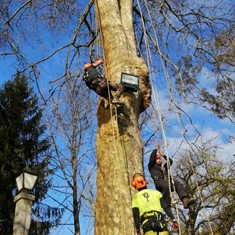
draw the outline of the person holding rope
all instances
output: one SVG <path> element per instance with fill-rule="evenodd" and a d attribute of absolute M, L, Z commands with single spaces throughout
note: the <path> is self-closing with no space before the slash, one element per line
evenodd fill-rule
<path fill-rule="evenodd" d="M 165 204 L 163 200 L 162 195 L 159 191 L 155 190 L 147 189 L 147 183 L 143 175 L 137 172 L 133 177 L 132 183 L 131 183 L 134 188 L 139 191 L 139 192 L 132 196 L 132 209 L 134 221 L 135 226 L 137 235 L 141 235 L 140 229 L 142 228 L 144 235 L 155 235 L 169 234 L 167 228 L 165 219 L 162 213 L 162 208 L 164 209 L 168 216 L 172 219 L 174 231 L 178 231 L 179 226 L 171 211 L 169 211 Z"/>
<path fill-rule="evenodd" d="M 96 67 L 104 63 L 102 59 L 96 59 L 95 62 L 91 63 L 86 63 L 84 66 L 84 71 L 83 79 L 88 87 L 90 89 L 94 91 L 99 95 L 104 98 L 111 101 L 112 104 L 123 104 L 123 102 L 119 100 L 120 96 L 121 96 L 125 89 L 123 85 L 120 83 L 115 83 L 111 81 L 110 81 L 101 75 L 96 69 Z M 116 92 L 114 96 L 112 95 L 111 90 Z"/>
<path fill-rule="evenodd" d="M 168 172 L 167 162 L 162 166 L 162 160 L 160 159 L 164 158 L 167 161 L 167 158 L 163 152 L 159 151 L 160 145 L 156 143 L 156 147 L 151 153 L 148 165 L 148 168 L 152 178 L 154 181 L 156 189 L 162 193 L 163 194 L 163 198 L 168 208 L 168 210 L 171 210 L 171 202 L 169 185 L 168 180 L 169 175 Z M 191 205 L 195 204 L 195 200 L 191 198 L 190 198 L 188 193 L 184 187 L 179 181 L 175 180 L 173 181 L 175 188 L 176 192 L 182 202 L 185 209 L 189 208 Z M 173 161 L 170 157 L 169 159 L 168 157 L 170 166 L 172 165 Z M 172 182 L 170 177 L 171 185 L 171 189 L 173 192 L 173 187 Z"/>

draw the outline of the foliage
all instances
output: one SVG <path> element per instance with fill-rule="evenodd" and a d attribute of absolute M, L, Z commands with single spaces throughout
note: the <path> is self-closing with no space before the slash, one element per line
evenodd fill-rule
<path fill-rule="evenodd" d="M 211 89 L 211 87 L 201 87 L 199 83 L 200 78 L 200 74 L 202 74 L 204 64 L 200 63 L 199 61 L 195 63 L 195 59 L 190 55 L 184 57 L 182 61 L 179 62 L 179 67 L 181 68 L 185 94 L 191 95 L 194 99 L 203 104 L 208 103 L 210 110 L 216 115 L 220 118 L 227 118 L 232 121 L 235 115 L 235 91 L 234 68 L 234 59 L 235 51 L 234 42 L 235 42 L 234 25 L 226 31 L 222 32 L 216 37 L 214 43 L 208 44 L 207 50 L 211 52 L 211 57 L 213 57 L 214 61 L 209 61 L 211 65 L 213 64 L 215 65 L 207 79 L 212 79 L 215 89 Z M 177 90 L 181 92 L 182 86 L 182 82 L 180 79 L 176 79 Z"/>
<path fill-rule="evenodd" d="M 180 210 L 180 217 L 183 223 L 182 234 L 212 234 L 212 230 L 214 234 L 230 234 L 234 229 L 235 210 L 232 205 L 235 203 L 234 191 L 235 171 L 235 164 L 234 160 L 226 164 L 225 161 L 221 161 L 214 153 L 216 148 L 206 146 L 206 144 L 202 144 L 201 147 L 190 151 L 187 151 L 177 160 L 176 173 L 175 177 L 180 179 L 185 184 L 187 189 L 191 196 L 195 198 L 197 202 L 195 206 L 189 209 L 189 217 L 185 216 L 182 210 Z"/>
<path fill-rule="evenodd" d="M 96 121 L 95 122 L 94 105 L 81 80 L 75 79 L 77 75 L 69 74 L 67 82 L 62 90 L 55 95 L 51 104 L 47 106 L 45 112 L 50 114 L 49 109 L 53 106 L 53 116 L 49 118 L 48 128 L 50 131 L 50 136 L 52 140 L 52 146 L 51 146 L 55 153 L 51 158 L 55 167 L 54 174 L 61 176 L 59 181 L 55 181 L 50 189 L 51 192 L 56 192 L 57 197 L 53 195 L 54 203 L 66 210 L 66 215 L 69 219 L 60 222 L 76 234 L 80 234 L 85 230 L 84 226 L 81 230 L 80 221 L 84 220 L 83 216 L 90 217 L 90 221 L 94 221 L 94 212 L 93 207 L 95 199 L 94 178 L 96 167 L 94 144 Z"/>
<path fill-rule="evenodd" d="M 235 117 L 235 82 L 234 80 L 230 78 L 226 78 L 226 79 L 219 81 L 216 87 L 216 90 L 217 94 L 212 94 L 205 90 L 204 88 L 202 91 L 202 95 L 201 100 L 211 105 L 211 108 L 214 112 L 219 118 L 231 117 L 231 119 Z"/>
<path fill-rule="evenodd" d="M 48 174 L 49 152 L 49 143 L 48 138 L 45 137 L 45 125 L 41 125 L 42 117 L 42 112 L 38 105 L 38 99 L 33 93 L 27 82 L 27 78 L 23 75 L 21 77 L 18 73 L 14 80 L 5 83 L 3 89 L 0 90 L 0 154 L 1 184 L 0 193 L 1 197 L 0 216 L 0 230 L 1 234 L 12 234 L 14 213 L 14 207 L 13 198 L 16 194 L 16 188 L 15 179 L 22 171 L 26 166 L 34 170 L 38 177 L 38 182 L 34 189 L 34 193 L 36 198 L 36 202 L 33 209 L 33 218 L 35 219 L 32 223 L 30 234 L 34 234 L 35 227 L 34 223 L 40 224 L 40 234 L 48 234 L 48 229 L 60 218 L 62 214 L 60 210 L 48 207 L 47 210 L 47 217 L 42 217 L 39 212 L 39 207 L 42 211 L 46 211 L 40 204 L 40 202 L 45 196 L 51 181 L 47 179 Z"/>

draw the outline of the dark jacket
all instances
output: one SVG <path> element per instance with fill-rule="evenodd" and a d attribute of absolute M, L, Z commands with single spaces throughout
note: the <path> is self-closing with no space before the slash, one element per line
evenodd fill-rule
<path fill-rule="evenodd" d="M 168 173 L 167 167 L 167 163 L 164 164 L 164 169 L 163 171 L 162 167 L 156 163 L 156 155 L 158 150 L 156 149 L 154 149 L 151 154 L 150 157 L 148 165 L 148 169 L 154 182 L 159 179 L 164 179 L 164 176 L 166 177 L 167 177 Z M 168 158 L 170 162 L 170 164 L 171 166 L 173 162 L 171 158 Z M 167 161 L 167 158 L 164 154 L 163 158 Z M 164 174 L 164 170 L 165 171 L 165 176 Z"/>
<path fill-rule="evenodd" d="M 168 216 L 172 219 L 174 218 L 174 217 L 171 210 L 170 204 L 170 200 L 169 189 L 167 179 L 168 176 L 167 163 L 164 164 L 163 168 L 156 163 L 156 159 L 157 149 L 154 149 L 151 154 L 150 157 L 148 165 L 148 168 L 152 178 L 154 181 L 155 185 L 159 185 L 163 186 L 164 185 L 166 187 L 161 187 L 163 191 L 157 189 L 163 193 L 163 196 L 161 199 L 161 203 L 162 207 Z M 172 165 L 173 161 L 169 157 L 170 165 Z M 163 158 L 167 161 L 167 158 L 164 154 Z M 164 197 L 167 193 L 167 199 L 165 198 Z M 165 173 L 165 178 L 164 176 Z"/>
<path fill-rule="evenodd" d="M 83 76 L 83 79 L 88 87 L 91 89 L 96 90 L 98 86 L 100 81 L 104 79 L 100 73 L 96 70 L 95 66 L 92 65 L 90 66 L 89 67 L 85 69 L 85 72 Z"/>

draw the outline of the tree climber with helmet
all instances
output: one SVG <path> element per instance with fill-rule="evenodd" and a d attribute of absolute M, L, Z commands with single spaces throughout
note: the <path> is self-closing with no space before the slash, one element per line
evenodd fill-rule
<path fill-rule="evenodd" d="M 145 179 L 143 175 L 136 173 L 133 177 L 132 185 L 135 189 L 139 191 L 139 192 L 132 196 L 132 208 L 134 221 L 137 235 L 141 235 L 140 228 L 142 228 L 145 235 L 152 235 L 161 234 L 160 232 L 166 231 L 166 222 L 163 216 L 162 212 L 162 208 L 164 209 L 168 216 L 172 219 L 174 228 L 176 230 L 178 230 L 179 226 L 172 213 L 166 206 L 161 194 L 158 190 L 147 189 L 147 184 Z"/>
<path fill-rule="evenodd" d="M 171 202 L 168 179 L 168 175 L 167 162 L 166 163 L 162 166 L 162 160 L 160 159 L 164 158 L 167 161 L 167 159 L 166 155 L 161 151 L 159 151 L 160 146 L 156 143 L 156 147 L 152 152 L 149 159 L 148 168 L 152 178 L 154 181 L 156 189 L 161 192 L 163 196 L 163 200 L 164 200 L 168 210 L 171 210 Z M 195 200 L 191 198 L 190 198 L 188 193 L 184 187 L 179 181 L 175 180 L 173 181 L 177 193 L 180 199 L 183 203 L 183 205 L 185 209 L 189 208 L 192 204 L 195 204 Z M 170 157 L 169 160 L 169 164 L 172 165 L 173 161 Z M 173 186 L 171 183 L 171 190 L 173 190 Z"/>
<path fill-rule="evenodd" d="M 83 76 L 83 79 L 88 87 L 102 97 L 108 100 L 110 95 L 111 103 L 114 104 L 123 104 L 123 102 L 119 100 L 120 97 L 125 89 L 123 85 L 120 83 L 115 83 L 111 81 L 108 80 L 99 73 L 96 69 L 96 67 L 104 63 L 102 59 L 96 59 L 95 62 L 91 63 L 86 63 L 84 66 L 84 70 L 85 72 Z M 113 98 L 111 91 L 116 91 L 116 93 Z"/>

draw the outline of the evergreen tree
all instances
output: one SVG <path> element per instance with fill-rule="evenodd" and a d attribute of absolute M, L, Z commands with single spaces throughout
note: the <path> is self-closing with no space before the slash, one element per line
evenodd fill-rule
<path fill-rule="evenodd" d="M 36 198 L 33 210 L 33 214 L 32 218 L 36 218 L 37 222 L 32 221 L 30 230 L 30 234 L 48 234 L 50 227 L 56 225 L 62 214 L 61 210 L 52 208 L 45 205 L 41 205 L 40 201 L 45 198 L 46 193 L 51 181 L 47 179 L 48 173 L 49 153 L 50 147 L 48 138 L 44 137 L 45 130 L 45 126 L 41 124 L 42 118 L 42 111 L 38 105 L 38 100 L 36 96 L 28 85 L 27 77 L 17 74 L 13 81 L 6 82 L 0 92 L 0 171 L 1 169 L 0 186 L 0 234 L 5 235 L 12 234 L 13 228 L 14 212 L 15 208 L 13 199 L 16 194 L 16 186 L 15 179 L 22 171 L 27 166 L 34 170 L 38 177 L 38 182 L 34 189 L 34 193 Z M 43 218 L 39 217 L 43 214 Z"/>

